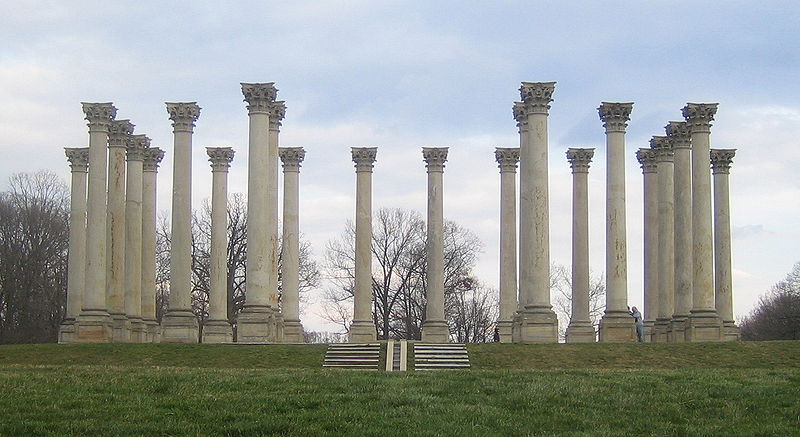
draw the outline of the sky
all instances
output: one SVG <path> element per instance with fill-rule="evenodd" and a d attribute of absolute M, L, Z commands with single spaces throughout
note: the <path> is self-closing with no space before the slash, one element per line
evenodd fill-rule
<path fill-rule="evenodd" d="M 569 265 L 571 253 L 571 174 L 564 153 L 569 146 L 597 148 L 589 175 L 590 227 L 590 266 L 595 275 L 604 272 L 605 136 L 596 109 L 601 101 L 634 101 L 626 147 L 628 290 L 630 304 L 642 306 L 642 173 L 633 153 L 672 120 L 682 120 L 680 110 L 688 101 L 720 103 L 712 133 L 712 148 L 738 148 L 731 172 L 731 194 L 735 315 L 741 316 L 800 259 L 800 143 L 800 26 L 800 3 L 793 1 L 601 1 L 285 1 L 223 2 L 201 1 L 0 1 L 0 190 L 6 189 L 10 174 L 48 169 L 68 179 L 70 175 L 62 147 L 86 147 L 87 132 L 80 101 L 114 102 L 120 119 L 128 118 L 167 153 L 159 174 L 159 209 L 167 214 L 171 203 L 172 133 L 164 101 L 197 101 L 202 108 L 193 139 L 193 206 L 198 207 L 211 193 L 211 173 L 204 146 L 232 146 L 237 152 L 230 171 L 230 192 L 246 193 L 248 117 L 239 82 L 275 82 L 287 110 L 280 136 L 281 146 L 303 146 L 308 151 L 300 175 L 300 228 L 321 264 L 326 242 L 340 234 L 354 214 L 355 174 L 349 151 L 352 146 L 379 147 L 373 178 L 373 207 L 403 207 L 425 212 L 426 178 L 421 146 L 450 146 L 444 177 L 444 216 L 475 232 L 485 244 L 475 271 L 487 287 L 498 287 L 499 173 L 493 155 L 494 147 L 516 147 L 520 142 L 511 109 L 521 81 L 557 81 L 549 119 L 551 262 Z M 302 320 L 308 330 L 336 329 L 319 318 L 318 292 L 312 292 Z"/>

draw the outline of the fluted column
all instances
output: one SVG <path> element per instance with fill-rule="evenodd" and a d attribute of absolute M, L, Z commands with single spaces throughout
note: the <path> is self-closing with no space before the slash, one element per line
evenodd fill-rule
<path fill-rule="evenodd" d="M 651 140 L 651 148 L 657 153 L 658 171 L 658 188 L 659 192 L 658 209 L 658 296 L 657 336 L 656 341 L 665 342 L 669 340 L 669 327 L 674 311 L 675 281 L 675 247 L 674 176 L 674 148 L 668 136 L 654 136 Z"/>
<path fill-rule="evenodd" d="M 573 177 L 572 220 L 572 303 L 570 321 L 566 331 L 566 343 L 581 343 L 594 342 L 596 336 L 589 312 L 590 299 L 589 238 L 588 189 L 588 170 L 594 154 L 594 148 L 570 148 L 566 153 L 567 158 L 571 165 Z"/>
<path fill-rule="evenodd" d="M 162 342 L 173 343 L 198 343 L 198 323 L 191 306 L 191 229 L 192 207 L 191 201 L 192 163 L 192 137 L 194 125 L 200 114 L 200 107 L 194 102 L 181 102 L 179 103 L 166 103 L 167 111 L 172 122 L 174 138 L 172 208 L 170 262 L 170 289 L 168 310 L 162 320 Z"/>
<path fill-rule="evenodd" d="M 143 163 L 142 198 L 142 227 L 141 308 L 141 313 L 145 329 L 143 342 L 160 342 L 161 330 L 156 318 L 156 221 L 157 209 L 156 205 L 157 193 L 157 174 L 159 165 L 163 158 L 165 153 L 163 149 L 151 147 L 145 151 Z"/>
<path fill-rule="evenodd" d="M 631 114 L 633 103 L 602 102 L 598 110 L 599 115 L 605 129 L 607 150 L 606 161 L 607 170 L 606 187 L 606 310 L 600 322 L 599 342 L 627 342 L 636 340 L 634 321 L 627 310 L 627 263 L 625 179 L 625 131 Z"/>
<path fill-rule="evenodd" d="M 75 321 L 80 313 L 85 279 L 86 221 L 87 193 L 87 174 L 89 158 L 89 148 L 65 148 L 65 152 L 71 168 L 71 185 L 69 233 L 69 243 L 67 281 L 67 295 L 66 316 L 59 329 L 59 343 L 70 343 L 74 341 L 75 327 Z"/>
<path fill-rule="evenodd" d="M 106 215 L 107 147 L 109 130 L 117 109 L 110 103 L 82 103 L 89 129 L 89 159 L 87 211 L 85 282 L 81 312 L 76 322 L 76 342 L 110 342 L 112 337 L 111 322 L 106 301 Z"/>
<path fill-rule="evenodd" d="M 684 342 L 686 324 L 692 305 L 693 264 L 692 247 L 692 215 L 691 130 L 686 122 L 671 121 L 664 127 L 673 149 L 674 157 L 674 229 L 678 231 L 674 235 L 674 309 L 668 332 L 668 342 Z"/>
<path fill-rule="evenodd" d="M 227 291 L 228 280 L 227 251 L 227 211 L 228 171 L 235 152 L 229 147 L 206 147 L 212 170 L 211 245 L 210 264 L 209 318 L 204 322 L 202 338 L 202 343 L 229 343 L 233 341 L 232 328 L 227 317 L 228 313 L 227 304 L 228 300 Z"/>
<path fill-rule="evenodd" d="M 445 320 L 444 295 L 444 243 L 443 232 L 444 228 L 443 209 L 443 177 L 444 165 L 447 160 L 448 147 L 423 147 L 423 154 L 428 176 L 427 209 L 426 268 L 426 298 L 425 319 L 422 324 L 422 342 L 445 343 L 449 341 L 449 329 Z"/>
<path fill-rule="evenodd" d="M 304 343 L 304 331 L 300 320 L 299 301 L 299 270 L 300 266 L 299 221 L 299 176 L 300 168 L 305 156 L 305 150 L 301 147 L 279 148 L 279 155 L 283 165 L 284 181 L 283 212 L 282 274 L 282 287 L 281 312 L 283 317 L 284 329 L 283 341 L 290 343 Z"/>
<path fill-rule="evenodd" d="M 644 262 L 643 281 L 645 341 L 652 342 L 658 341 L 656 333 L 656 322 L 659 306 L 658 271 L 658 246 L 659 230 L 658 226 L 659 210 L 659 191 L 656 156 L 657 152 L 648 148 L 640 148 L 636 153 L 637 159 L 641 166 L 643 173 L 643 200 Z"/>
<path fill-rule="evenodd" d="M 237 342 L 262 343 L 275 341 L 277 332 L 275 318 L 277 310 L 277 289 L 273 289 L 277 283 L 275 269 L 277 253 L 276 245 L 277 241 L 276 214 L 277 202 L 274 173 L 277 169 L 277 149 L 274 154 L 270 142 L 270 114 L 275 102 L 277 90 L 273 83 L 241 83 L 242 91 L 247 104 L 249 120 L 247 223 L 246 299 L 244 307 L 237 320 Z"/>
<path fill-rule="evenodd" d="M 373 301 L 371 267 L 372 261 L 371 243 L 372 239 L 372 174 L 374 163 L 376 159 L 377 148 L 363 147 L 352 147 L 351 152 L 352 159 L 355 164 L 356 174 L 356 209 L 355 232 L 355 253 L 354 314 L 349 333 L 349 342 L 356 343 L 374 341 L 376 337 L 376 329 L 372 315 L 372 307 Z"/>
<path fill-rule="evenodd" d="M 273 341 L 283 341 L 285 324 L 284 316 L 281 305 L 279 305 L 279 285 L 278 281 L 279 259 L 280 254 L 278 217 L 279 211 L 278 198 L 279 176 L 279 138 L 280 128 L 285 115 L 286 107 L 284 101 L 275 101 L 270 105 L 269 132 L 269 160 L 273 177 L 269 202 L 269 212 L 272 230 L 269 241 L 270 272 L 269 277 L 270 281 L 268 289 L 270 306 L 274 309 L 275 327 L 275 333 Z"/>
<path fill-rule="evenodd" d="M 516 327 L 520 335 L 515 334 L 515 340 L 527 343 L 558 342 L 558 321 L 550 303 L 549 215 L 548 162 L 548 115 L 556 82 L 523 82 L 520 89 L 521 101 L 514 104 L 514 115 L 520 126 L 521 141 L 520 154 L 520 166 L 519 279 L 518 284 L 524 304 Z"/>
<path fill-rule="evenodd" d="M 499 317 L 497 326 L 501 343 L 508 343 L 512 341 L 512 330 L 514 315 L 518 307 L 517 298 L 517 270 L 516 237 L 516 175 L 519 158 L 519 148 L 495 148 L 495 156 L 500 172 L 500 239 L 499 292 L 500 296 Z"/>
<path fill-rule="evenodd" d="M 127 342 L 129 338 L 129 324 L 125 310 L 125 164 L 125 157 L 128 138 L 133 133 L 134 125 L 128 120 L 116 120 L 111 123 L 108 144 L 108 175 L 106 233 L 106 287 L 107 301 L 112 322 L 113 336 L 113 342 Z"/>
<path fill-rule="evenodd" d="M 142 210 L 143 188 L 143 162 L 146 151 L 150 146 L 150 139 L 144 135 L 131 135 L 127 141 L 126 196 L 125 225 L 125 262 L 124 266 L 125 292 L 125 312 L 127 316 L 129 332 L 128 341 L 138 343 L 145 341 L 145 327 L 142 317 L 141 297 L 142 261 Z"/>
<path fill-rule="evenodd" d="M 739 328 L 736 326 L 733 311 L 732 275 L 731 258 L 731 247 L 729 185 L 729 176 L 731 163 L 736 151 L 735 149 L 711 149 L 710 155 L 714 185 L 714 227 L 715 281 L 715 297 L 716 309 L 723 323 L 723 340 L 734 341 L 740 338 Z"/>
<path fill-rule="evenodd" d="M 716 113 L 718 104 L 688 103 L 683 109 L 683 114 L 691 130 L 692 154 L 692 185 L 693 277 L 692 309 L 687 323 L 685 335 L 686 341 L 721 341 L 722 323 L 717 313 L 714 298 L 714 287 L 711 178 L 709 166 L 710 146 L 710 127 Z"/>

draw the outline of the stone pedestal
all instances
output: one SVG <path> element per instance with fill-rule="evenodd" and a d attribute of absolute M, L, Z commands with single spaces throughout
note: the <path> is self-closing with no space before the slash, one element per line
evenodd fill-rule
<path fill-rule="evenodd" d="M 277 104 L 276 99 L 277 90 L 273 83 L 242 83 L 242 92 L 247 103 L 249 122 L 248 175 L 247 261 L 246 265 L 247 289 L 245 305 L 237 320 L 237 341 L 244 343 L 264 343 L 277 341 L 279 334 L 276 325 L 275 314 L 278 308 L 277 288 L 277 188 L 275 179 L 277 170 L 277 143 L 270 144 L 270 125 L 280 121 L 271 119 Z M 282 109 L 282 102 L 276 107 Z"/>
<path fill-rule="evenodd" d="M 75 327 L 75 321 L 80 313 L 85 279 L 86 220 L 86 213 L 87 201 L 86 194 L 87 174 L 89 159 L 89 148 L 64 148 L 71 167 L 71 186 L 68 269 L 67 276 L 67 312 L 66 317 L 59 328 L 58 343 L 70 343 L 74 341 Z"/>
<path fill-rule="evenodd" d="M 235 152 L 229 147 L 208 147 L 207 151 L 212 170 L 211 250 L 210 259 L 209 317 L 204 323 L 202 337 L 202 343 L 229 343 L 233 341 L 232 327 L 227 319 L 228 310 L 227 305 L 228 299 L 227 234 L 227 181 L 228 171 Z"/>
<path fill-rule="evenodd" d="M 514 314 L 518 307 L 517 298 L 516 228 L 516 172 L 519 159 L 519 148 L 495 148 L 495 157 L 499 167 L 501 180 L 500 199 L 500 259 L 499 274 L 500 310 L 497 326 L 500 342 L 505 343 L 512 343 L 513 320 Z"/>
<path fill-rule="evenodd" d="M 644 235 L 644 312 L 645 342 L 666 341 L 666 335 L 669 319 L 657 324 L 659 303 L 658 273 L 658 247 L 659 229 L 658 225 L 659 213 L 658 207 L 659 201 L 656 154 L 654 150 L 646 148 L 640 148 L 636 155 L 643 171 Z"/>
<path fill-rule="evenodd" d="M 722 337 L 722 322 L 717 313 L 714 298 L 714 285 L 711 187 L 709 163 L 710 149 L 710 128 L 717 109 L 717 104 L 688 103 L 683 109 L 683 114 L 691 130 L 692 154 L 692 223 L 693 239 L 692 243 L 693 263 L 693 284 L 692 309 L 686 326 L 685 337 L 686 341 L 700 342 L 705 341 L 720 341 Z"/>
<path fill-rule="evenodd" d="M 558 341 L 558 321 L 550 302 L 549 212 L 548 151 L 548 115 L 556 82 L 523 82 L 520 89 L 521 102 L 515 103 L 513 110 L 520 132 L 520 175 L 519 268 L 520 322 L 517 326 L 521 331 L 517 337 L 520 341 L 528 343 L 554 343 Z"/>
<path fill-rule="evenodd" d="M 282 285 L 281 314 L 283 318 L 283 341 L 289 343 L 304 343 L 304 331 L 300 320 L 299 273 L 300 266 L 299 219 L 299 171 L 305 156 L 305 150 L 301 147 L 279 148 L 279 156 L 282 162 L 284 175 L 283 218 L 282 275 Z"/>
<path fill-rule="evenodd" d="M 632 109 L 633 103 L 603 102 L 598 109 L 599 115 L 604 124 L 606 135 L 607 157 L 606 161 L 607 171 L 606 198 L 606 309 L 600 323 L 599 342 L 631 342 L 637 340 L 634 321 L 627 309 L 627 259 L 625 187 L 625 131 Z"/>
<path fill-rule="evenodd" d="M 170 261 L 170 292 L 168 309 L 162 320 L 162 332 L 161 341 L 168 343 L 197 343 L 199 339 L 199 326 L 191 306 L 191 226 L 192 210 L 191 201 L 192 161 L 191 156 L 193 127 L 200 114 L 200 107 L 194 102 L 180 102 L 178 103 L 167 103 L 167 111 L 172 122 L 174 136 L 173 169 L 172 223 Z"/>
<path fill-rule="evenodd" d="M 152 343 L 160 341 L 160 326 L 156 320 L 156 270 L 156 209 L 157 187 L 157 173 L 159 165 L 163 158 L 165 153 L 162 149 L 151 147 L 145 151 L 143 163 L 142 196 L 142 242 L 141 293 L 141 313 L 144 326 L 144 335 L 143 342 Z"/>
<path fill-rule="evenodd" d="M 445 320 L 444 297 L 444 246 L 443 233 L 444 229 L 443 208 L 443 173 L 448 151 L 448 147 L 427 147 L 422 149 L 428 176 L 427 207 L 426 272 L 426 296 L 425 319 L 422 324 L 422 338 L 423 342 L 440 343 L 445 343 L 449 341 L 449 329 Z"/>
<path fill-rule="evenodd" d="M 83 108 L 89 128 L 89 162 L 87 206 L 85 283 L 80 315 L 76 318 L 75 331 L 75 342 L 110 342 L 112 338 L 111 323 L 106 301 L 106 211 L 107 145 L 110 126 L 116 114 L 116 110 L 111 103 L 82 103 Z"/>
<path fill-rule="evenodd" d="M 731 252 L 729 177 L 731 163 L 736 151 L 735 149 L 712 149 L 710 155 L 714 184 L 714 214 L 715 298 L 716 308 L 723 323 L 722 341 L 735 341 L 740 339 L 740 329 L 736 326 L 733 314 L 733 302 Z"/>
<path fill-rule="evenodd" d="M 589 236 L 588 191 L 588 170 L 595 149 L 570 148 L 566 153 L 568 161 L 570 162 L 573 176 L 572 225 L 572 304 L 570 321 L 566 331 L 566 343 L 578 343 L 595 342 L 596 334 L 590 318 L 589 309 L 589 292 L 590 284 L 589 261 Z"/>

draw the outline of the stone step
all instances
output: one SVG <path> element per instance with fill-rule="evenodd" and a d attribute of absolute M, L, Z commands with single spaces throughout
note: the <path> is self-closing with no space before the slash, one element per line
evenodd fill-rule
<path fill-rule="evenodd" d="M 377 370 L 379 365 L 380 350 L 381 346 L 379 343 L 368 343 L 366 344 L 329 344 L 326 353 L 323 364 L 323 368 L 349 369 Z"/>
<path fill-rule="evenodd" d="M 451 369 L 455 370 L 462 369 L 460 370 L 470 369 L 469 356 L 464 344 L 444 344 L 422 343 L 417 343 L 414 345 L 415 359 L 415 370 L 446 370 Z"/>

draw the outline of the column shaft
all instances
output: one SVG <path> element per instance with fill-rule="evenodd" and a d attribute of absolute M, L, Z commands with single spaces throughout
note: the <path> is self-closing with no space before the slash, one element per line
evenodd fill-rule
<path fill-rule="evenodd" d="M 124 137 L 115 142 L 111 139 L 109 143 L 108 176 L 106 238 L 106 285 L 108 306 L 112 318 L 113 336 L 113 342 L 127 342 L 129 337 L 129 329 L 127 317 L 125 313 L 125 167 L 125 150 Z"/>
<path fill-rule="evenodd" d="M 594 149 L 584 149 L 570 148 L 567 152 L 567 158 L 571 164 L 573 177 L 572 218 L 572 300 L 570 321 L 566 331 L 566 343 L 595 342 L 595 330 L 592 323 L 589 310 L 590 300 L 589 238 L 588 189 L 588 168 L 594 153 Z"/>
<path fill-rule="evenodd" d="M 423 148 L 423 154 L 426 164 L 428 176 L 427 207 L 426 272 L 426 300 L 425 319 L 422 325 L 422 340 L 426 342 L 444 343 L 449 341 L 449 330 L 445 321 L 444 270 L 444 242 L 443 233 L 444 229 L 443 208 L 443 178 L 444 164 L 447 159 L 448 148 L 444 147 Z"/>
<path fill-rule="evenodd" d="M 65 151 L 71 165 L 71 188 L 69 226 L 69 244 L 67 282 L 67 307 L 66 317 L 59 329 L 59 343 L 67 343 L 75 341 L 75 321 L 81 311 L 82 296 L 85 282 L 86 218 L 87 196 L 86 190 L 89 153 L 89 148 L 66 148 Z"/>
<path fill-rule="evenodd" d="M 129 322 L 129 341 L 138 343 L 145 341 L 145 327 L 142 320 L 141 307 L 142 251 L 142 211 L 143 189 L 143 161 L 145 152 L 151 141 L 144 135 L 131 136 L 127 148 L 125 234 L 125 309 Z"/>
<path fill-rule="evenodd" d="M 674 179 L 674 155 L 673 146 L 669 138 L 664 136 L 655 136 L 651 141 L 651 147 L 657 152 L 659 197 L 658 208 L 658 280 L 659 300 L 657 321 L 658 325 L 657 340 L 663 342 L 669 340 L 668 327 L 674 312 L 675 280 L 675 244 Z"/>
<path fill-rule="evenodd" d="M 143 342 L 158 342 L 160 338 L 160 328 L 156 320 L 156 225 L 157 173 L 159 164 L 163 158 L 165 152 L 159 148 L 150 148 L 145 153 L 143 168 L 142 195 L 142 256 L 141 279 L 141 313 L 145 328 L 145 332 Z"/>
<path fill-rule="evenodd" d="M 303 327 L 300 321 L 300 299 L 299 294 L 300 282 L 299 203 L 299 169 L 305 155 L 303 147 L 279 148 L 279 154 L 283 163 L 284 175 L 283 220 L 282 266 L 282 312 L 284 324 L 284 342 L 301 343 L 305 340 Z"/>
<path fill-rule="evenodd" d="M 715 297 L 716 309 L 723 323 L 723 340 L 738 340 L 740 336 L 738 328 L 735 324 L 733 309 L 731 246 L 731 228 L 729 190 L 729 172 L 732 159 L 735 155 L 735 149 L 711 149 L 711 162 L 713 170 L 714 194 L 714 237 L 715 271 Z"/>
<path fill-rule="evenodd" d="M 350 152 L 356 168 L 356 200 L 355 223 L 354 308 L 353 321 L 350 328 L 349 337 L 349 342 L 366 342 L 375 340 L 377 334 L 372 315 L 373 298 L 371 269 L 372 263 L 372 253 L 371 249 L 372 239 L 372 172 L 377 152 L 376 148 L 359 148 L 353 147 Z"/>
<path fill-rule="evenodd" d="M 693 261 L 692 256 L 692 231 L 691 142 L 690 129 L 686 122 L 680 122 L 672 121 L 664 128 L 670 140 L 674 153 L 674 231 L 674 287 L 673 300 L 674 308 L 668 331 L 668 341 L 675 342 L 685 341 L 685 326 L 692 304 Z"/>
<path fill-rule="evenodd" d="M 518 307 L 517 300 L 516 221 L 516 170 L 519 160 L 519 148 L 496 148 L 495 156 L 500 168 L 500 246 L 499 287 L 500 299 L 499 318 L 497 327 L 501 342 L 506 343 L 512 341 L 512 329 L 514 314 Z"/>
<path fill-rule="evenodd" d="M 656 160 L 656 153 L 653 149 L 643 148 L 637 151 L 637 158 L 643 170 L 644 228 L 644 278 L 645 339 L 653 342 L 658 341 L 656 322 L 659 310 L 659 290 L 658 286 L 659 272 L 659 185 Z"/>

